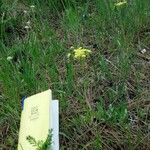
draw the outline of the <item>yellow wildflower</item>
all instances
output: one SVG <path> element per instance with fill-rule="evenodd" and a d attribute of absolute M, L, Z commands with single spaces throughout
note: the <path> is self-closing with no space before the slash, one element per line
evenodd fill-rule
<path fill-rule="evenodd" d="M 74 49 L 74 57 L 75 59 L 79 59 L 86 58 L 88 55 L 89 57 L 89 55 L 91 52 L 91 50 L 80 47 L 76 49 Z"/>
<path fill-rule="evenodd" d="M 80 47 L 75 49 L 73 46 L 69 49 L 72 49 L 73 51 L 67 54 L 67 58 L 69 59 L 70 58 L 79 59 L 83 59 L 89 56 L 90 53 L 92 53 L 92 51 L 88 49 Z"/>
<path fill-rule="evenodd" d="M 127 1 L 123 1 L 121 2 L 120 2 L 113 4 L 117 7 L 119 7 L 127 4 Z"/>

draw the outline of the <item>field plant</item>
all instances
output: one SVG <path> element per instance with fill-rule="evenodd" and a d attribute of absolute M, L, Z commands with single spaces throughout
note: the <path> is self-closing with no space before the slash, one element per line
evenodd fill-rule
<path fill-rule="evenodd" d="M 150 0 L 144 0 L 82 0 L 2 0 L 0 12 L 0 149 L 5 150 L 14 150 L 17 148 L 19 127 L 21 108 L 21 101 L 22 97 L 32 95 L 50 88 L 53 92 L 53 99 L 58 99 L 60 104 L 60 149 L 64 150 L 148 150 L 150 147 L 150 52 Z M 29 139 L 33 142 L 33 137 Z"/>
<path fill-rule="evenodd" d="M 51 150 L 52 138 L 52 131 L 49 131 L 49 132 L 45 141 L 41 140 L 37 141 L 36 140 L 35 138 L 29 135 L 30 136 L 27 136 L 26 140 L 37 150 Z"/>

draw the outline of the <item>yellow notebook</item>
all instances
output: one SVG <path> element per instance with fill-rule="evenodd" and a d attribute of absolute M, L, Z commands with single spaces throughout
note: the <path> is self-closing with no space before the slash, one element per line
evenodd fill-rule
<path fill-rule="evenodd" d="M 48 90 L 32 96 L 25 99 L 24 104 L 24 105 L 21 116 L 20 129 L 19 133 L 18 150 L 35 150 L 35 147 L 32 146 L 26 138 L 29 136 L 30 136 L 34 137 L 36 141 L 42 140 L 45 141 L 49 132 L 49 128 L 50 130 L 52 126 L 52 121 L 51 117 L 52 111 L 51 113 L 52 98 L 51 90 Z"/>

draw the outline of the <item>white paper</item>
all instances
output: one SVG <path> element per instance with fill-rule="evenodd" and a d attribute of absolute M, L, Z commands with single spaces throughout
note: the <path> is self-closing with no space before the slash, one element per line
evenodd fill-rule
<path fill-rule="evenodd" d="M 59 150 L 59 104 L 58 100 L 52 100 L 52 150 Z"/>

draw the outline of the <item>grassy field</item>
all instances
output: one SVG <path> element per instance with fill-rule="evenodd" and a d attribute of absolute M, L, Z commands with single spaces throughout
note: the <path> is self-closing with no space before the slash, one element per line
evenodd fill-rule
<path fill-rule="evenodd" d="M 2 0 L 1 5 L 0 14 L 1 18 L 0 23 L 0 32 L 1 36 L 0 47 L 0 150 L 15 150 L 17 145 L 21 108 L 21 101 L 22 97 L 31 95 L 51 88 L 53 92 L 53 99 L 59 99 L 60 107 L 60 150 L 148 150 L 150 147 L 150 52 L 150 0 L 131 0 L 125 1 L 109 0 L 44 0 Z M 86 48 L 92 52 L 85 58 L 75 58 L 74 54 L 74 50 L 80 47 Z M 71 54 L 70 58 L 67 54 Z"/>

